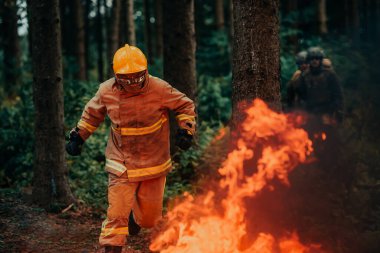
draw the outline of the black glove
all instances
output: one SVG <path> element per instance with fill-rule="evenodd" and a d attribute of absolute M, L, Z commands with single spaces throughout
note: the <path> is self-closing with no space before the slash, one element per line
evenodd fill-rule
<path fill-rule="evenodd" d="M 69 155 L 75 156 L 79 156 L 81 153 L 82 146 L 84 142 L 83 140 L 78 133 L 79 129 L 76 127 L 70 131 L 69 137 L 69 141 L 66 145 L 66 150 Z"/>
<path fill-rule="evenodd" d="M 176 146 L 177 146 L 184 150 L 188 150 L 191 147 L 193 139 L 193 135 L 192 135 L 187 131 L 189 130 L 183 129 L 178 129 L 177 133 L 176 134 L 176 138 L 175 142 Z"/>

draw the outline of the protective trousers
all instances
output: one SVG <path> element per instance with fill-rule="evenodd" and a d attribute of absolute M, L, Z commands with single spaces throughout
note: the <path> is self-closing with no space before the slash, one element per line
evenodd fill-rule
<path fill-rule="evenodd" d="M 106 245 L 121 246 L 125 245 L 126 237 L 128 234 L 128 225 L 129 215 L 132 209 L 134 218 L 137 224 L 142 227 L 147 228 L 153 227 L 162 216 L 163 197 L 166 179 L 166 176 L 163 176 L 144 181 L 136 182 L 129 182 L 125 172 L 120 178 L 110 173 L 109 174 L 108 197 L 109 204 L 107 212 L 107 217 L 103 223 L 99 240 L 100 245 Z"/>

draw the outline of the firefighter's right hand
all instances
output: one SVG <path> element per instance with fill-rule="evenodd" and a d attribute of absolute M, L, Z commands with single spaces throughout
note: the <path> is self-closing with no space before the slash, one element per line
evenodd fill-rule
<path fill-rule="evenodd" d="M 183 150 L 188 150 L 191 146 L 193 142 L 193 137 L 189 130 L 183 129 L 178 129 L 175 139 L 175 144 Z"/>
<path fill-rule="evenodd" d="M 78 133 L 79 129 L 76 127 L 70 131 L 69 137 L 69 141 L 66 145 L 66 150 L 68 154 L 74 156 L 78 156 L 81 154 L 82 146 L 84 142 L 83 140 Z"/>

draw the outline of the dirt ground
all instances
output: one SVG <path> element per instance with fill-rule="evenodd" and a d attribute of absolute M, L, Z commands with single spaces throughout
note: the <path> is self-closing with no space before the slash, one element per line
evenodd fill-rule
<path fill-rule="evenodd" d="M 70 210 L 64 213 L 51 214 L 40 208 L 30 205 L 25 204 L 25 198 L 21 194 L 9 189 L 1 189 L 0 194 L 0 253 L 68 253 L 99 253 L 104 251 L 98 246 L 98 238 L 102 219 L 99 214 L 90 213 L 85 211 L 74 211 Z M 148 248 L 150 235 L 148 231 L 142 230 L 138 236 L 132 236 L 128 238 L 128 242 L 124 249 L 123 253 L 143 253 L 150 252 Z"/>

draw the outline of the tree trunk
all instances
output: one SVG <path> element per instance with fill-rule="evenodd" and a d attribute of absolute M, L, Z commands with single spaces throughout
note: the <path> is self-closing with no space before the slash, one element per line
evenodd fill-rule
<path fill-rule="evenodd" d="M 369 28 L 370 38 L 372 42 L 376 42 L 377 40 L 379 25 L 377 18 L 379 14 L 375 12 L 377 11 L 377 3 L 380 1 L 375 0 L 371 0 L 369 4 L 369 11 L 370 9 L 369 18 L 369 24 L 370 24 Z"/>
<path fill-rule="evenodd" d="M 354 45 L 358 45 L 360 41 L 360 19 L 358 7 L 359 7 L 358 2 L 357 0 L 352 0 L 351 10 L 352 14 L 352 21 L 351 32 Z"/>
<path fill-rule="evenodd" d="M 224 28 L 225 19 L 224 18 L 224 1 L 222 0 L 215 0 L 215 18 L 216 28 L 219 30 L 223 30 Z"/>
<path fill-rule="evenodd" d="M 279 31 L 279 0 L 271 1 L 267 0 L 259 1 L 242 1 L 234 0 L 234 33 L 233 56 L 233 68 L 232 72 L 233 78 L 233 90 L 232 94 L 233 110 L 233 127 L 242 120 L 244 115 L 243 110 L 256 98 L 260 98 L 276 109 L 280 109 L 280 54 Z"/>
<path fill-rule="evenodd" d="M 85 62 L 86 70 L 85 68 L 86 74 L 86 80 L 89 80 L 89 73 L 92 68 L 93 68 L 93 64 L 91 64 L 89 50 L 90 52 L 90 34 L 92 33 L 92 29 L 90 32 L 90 19 L 89 15 L 92 8 L 92 1 L 90 0 L 86 0 L 85 3 L 85 11 L 83 17 L 85 21 Z"/>
<path fill-rule="evenodd" d="M 97 0 L 97 27 L 96 32 L 97 40 L 97 53 L 98 57 L 97 61 L 98 75 L 98 81 L 100 82 L 104 81 L 104 76 L 103 47 L 103 41 L 104 43 L 103 36 L 103 20 L 101 12 L 101 8 L 102 4 L 101 0 Z"/>
<path fill-rule="evenodd" d="M 164 48 L 164 79 L 174 87 L 184 93 L 190 98 L 194 100 L 195 96 L 196 83 L 195 60 L 195 44 L 194 11 L 194 0 L 178 0 L 176 1 L 164 0 L 163 10 Z M 171 152 L 174 153 L 174 134 L 171 134 Z M 171 131 L 174 133 L 176 125 L 172 117 L 171 118 Z"/>
<path fill-rule="evenodd" d="M 348 2 L 350 1 L 344 1 L 344 13 L 345 11 L 346 15 L 344 15 L 344 29 L 345 27 L 344 31 L 346 35 L 347 35 L 351 34 L 350 25 L 350 18 L 349 18 L 351 11 L 349 3 Z"/>
<path fill-rule="evenodd" d="M 121 4 L 120 9 L 120 20 L 119 37 L 118 35 L 119 41 L 118 45 L 123 45 L 127 43 L 126 41 L 127 35 L 126 36 L 127 31 L 126 20 L 126 1 L 124 1 L 122 0 L 120 4 Z"/>
<path fill-rule="evenodd" d="M 127 35 L 127 41 L 129 45 L 136 45 L 136 41 L 135 24 L 133 16 L 134 16 L 134 7 L 133 0 L 126 0 L 126 13 Z"/>
<path fill-rule="evenodd" d="M 194 11 L 194 4 L 193 0 L 182 0 L 174 1 L 164 0 L 164 46 L 164 76 L 165 80 L 185 94 L 190 98 L 194 100 L 196 84 L 195 63 L 195 46 Z"/>
<path fill-rule="evenodd" d="M 230 42 L 230 44 L 232 44 L 232 40 L 234 35 L 234 27 L 233 23 L 234 18 L 233 13 L 233 0 L 228 0 L 229 4 L 230 20 L 230 30 L 229 34 L 231 39 Z"/>
<path fill-rule="evenodd" d="M 34 202 L 46 208 L 50 207 L 54 204 L 66 205 L 75 202 L 74 198 L 70 190 L 67 177 L 68 171 L 65 165 L 64 111 L 63 98 L 62 64 L 61 53 L 61 42 L 60 19 L 58 8 L 58 0 L 28 0 L 28 7 L 30 10 L 30 17 L 29 24 L 32 28 L 32 39 L 33 43 L 32 54 L 33 76 L 33 95 L 35 111 L 35 151 L 34 166 L 33 189 L 33 198 Z"/>
<path fill-rule="evenodd" d="M 110 20 L 110 24 L 109 31 L 110 31 L 108 39 L 108 45 L 107 62 L 111 63 L 113 59 L 113 56 L 116 51 L 119 47 L 119 40 L 118 38 L 119 34 L 120 14 L 120 6 L 121 0 L 113 0 L 112 8 L 112 12 Z M 113 71 L 111 65 L 112 64 L 108 64 L 108 72 L 109 76 L 113 76 Z"/>
<path fill-rule="evenodd" d="M 150 5 L 149 0 L 145 0 L 143 1 L 144 5 L 144 30 L 145 48 L 146 48 L 145 53 L 147 57 L 147 59 L 150 64 L 153 63 L 152 40 L 152 35 L 150 19 L 151 18 Z"/>
<path fill-rule="evenodd" d="M 163 3 L 162 0 L 156 0 L 156 54 L 157 58 L 162 59 L 163 57 L 163 11 L 162 7 Z"/>
<path fill-rule="evenodd" d="M 295 14 L 298 10 L 298 0 L 288 0 L 285 6 L 285 10 L 286 14 L 284 15 L 295 15 Z M 293 46 L 292 49 L 294 50 L 294 54 L 295 53 L 299 51 L 299 47 L 298 38 L 297 34 L 291 34 L 293 35 L 289 35 L 287 39 L 289 43 L 289 44 Z M 289 26 L 293 29 L 297 30 L 298 28 L 298 19 L 297 19 L 293 22 L 295 23 L 290 23 Z"/>
<path fill-rule="evenodd" d="M 374 0 L 373 0 L 374 2 L 375 7 L 374 8 L 375 14 L 374 18 L 375 18 L 374 28 L 376 33 L 375 34 L 375 42 L 379 43 L 380 41 L 380 1 Z"/>
<path fill-rule="evenodd" d="M 86 74 L 86 70 L 85 49 L 85 31 L 83 13 L 83 9 L 82 5 L 81 0 L 74 0 L 74 6 L 73 10 L 75 19 L 76 40 L 75 47 L 75 56 L 78 68 L 75 75 L 76 79 L 81 80 L 85 80 L 87 79 Z"/>
<path fill-rule="evenodd" d="M 3 0 L 0 6 L 1 7 L 2 31 L 2 47 L 3 51 L 4 75 L 4 81 L 5 83 L 4 88 L 7 96 L 11 98 L 15 97 L 18 91 L 20 85 L 19 80 L 20 73 L 21 57 L 20 46 L 18 34 L 18 24 L 17 26 L 18 19 L 17 12 L 18 8 L 15 0 Z"/>
<path fill-rule="evenodd" d="M 327 20 L 326 4 L 326 0 L 318 0 L 318 21 L 318 30 L 320 35 L 324 35 L 328 33 Z"/>
<path fill-rule="evenodd" d="M 75 56 L 76 48 L 76 42 L 74 38 L 73 40 L 73 30 L 76 26 L 75 22 L 76 20 L 74 15 L 74 11 L 75 7 L 74 0 L 68 0 L 64 1 L 59 1 L 60 6 L 59 10 L 60 12 L 60 16 L 61 20 L 65 20 L 66 21 L 61 23 L 61 29 L 62 47 L 63 55 L 71 57 Z"/>

